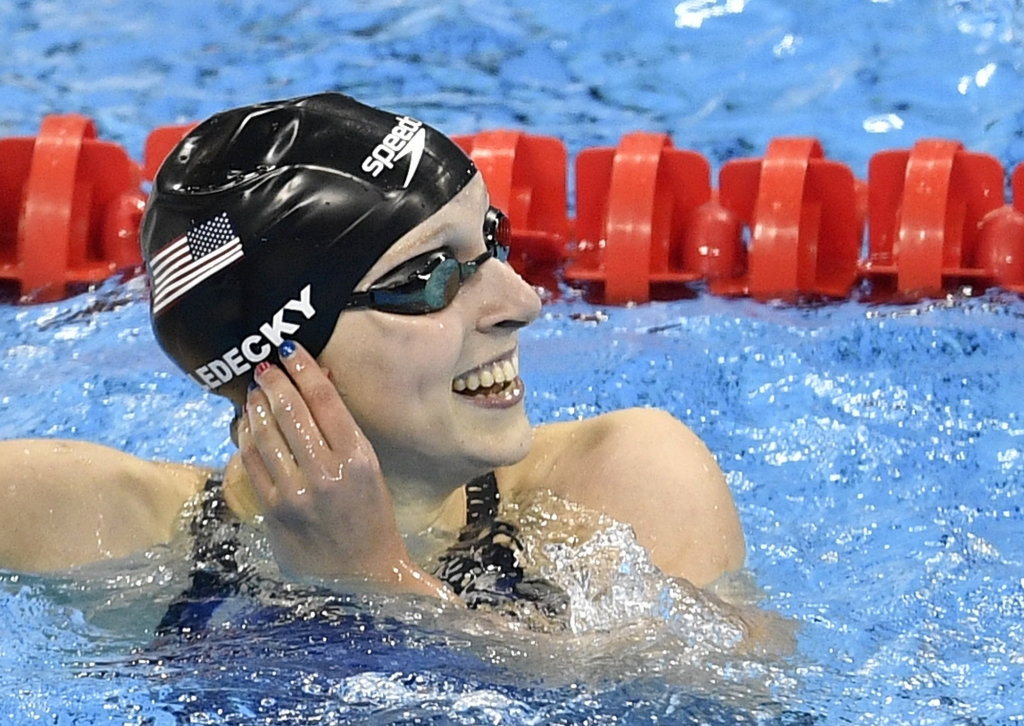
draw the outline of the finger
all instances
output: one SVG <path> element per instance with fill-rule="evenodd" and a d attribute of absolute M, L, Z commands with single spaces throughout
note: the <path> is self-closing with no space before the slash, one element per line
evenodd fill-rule
<path fill-rule="evenodd" d="M 243 415 L 238 428 L 238 445 L 244 468 L 259 502 L 261 510 L 265 513 L 276 507 L 280 498 L 277 491 L 273 477 L 268 468 L 251 432 L 248 415 Z"/>
<path fill-rule="evenodd" d="M 298 463 L 293 454 L 292 448 L 277 417 L 274 413 L 270 398 L 263 389 L 256 387 L 248 392 L 245 418 L 248 428 L 247 434 L 273 482 L 282 484 L 294 476 L 298 468 Z"/>
<path fill-rule="evenodd" d="M 322 458 L 331 451 L 301 392 L 285 370 L 268 363 L 261 363 L 256 369 L 255 380 L 266 399 L 270 413 L 275 421 L 291 455 L 300 467 L 306 467 Z"/>
<path fill-rule="evenodd" d="M 279 349 L 280 362 L 294 383 L 307 405 L 314 422 L 329 447 L 334 451 L 341 452 L 348 451 L 361 436 L 360 429 L 331 380 L 327 371 L 299 344 L 293 341 L 285 341 Z"/>

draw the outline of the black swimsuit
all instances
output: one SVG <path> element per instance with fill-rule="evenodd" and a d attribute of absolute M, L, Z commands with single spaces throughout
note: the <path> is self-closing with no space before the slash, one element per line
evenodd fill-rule
<path fill-rule="evenodd" d="M 218 476 L 208 479 L 203 491 L 199 511 L 188 526 L 193 539 L 192 564 L 189 587 L 172 602 L 157 628 L 157 635 L 186 634 L 199 631 L 206 625 L 216 608 L 225 600 L 241 593 L 246 584 L 251 581 L 251 573 L 237 562 L 238 533 L 241 523 L 227 505 L 223 491 L 223 479 Z"/>
<path fill-rule="evenodd" d="M 467 504 L 466 524 L 460 532 L 457 542 L 440 555 L 434 574 L 459 594 L 470 608 L 485 606 L 501 608 L 516 601 L 533 602 L 547 617 L 558 618 L 566 612 L 568 600 L 563 592 L 546 581 L 526 576 L 520 563 L 523 547 L 517 526 L 497 519 L 500 498 L 495 475 L 491 472 L 465 484 Z M 207 482 L 202 495 L 200 510 L 190 524 L 190 532 L 194 538 L 190 585 L 169 607 L 157 629 L 157 635 L 196 633 L 205 627 L 216 608 L 228 598 L 255 591 L 256 585 L 251 567 L 240 564 L 236 556 L 239 547 L 238 534 L 241 523 L 230 510 L 224 498 L 222 477 L 213 477 Z"/>
<path fill-rule="evenodd" d="M 484 605 L 497 607 L 516 600 L 525 600 L 536 604 L 547 616 L 556 617 L 565 612 L 567 600 L 563 592 L 544 580 L 526 576 L 520 562 L 523 547 L 517 526 L 497 519 L 500 496 L 495 475 L 492 471 L 465 484 L 467 504 L 466 525 L 461 529 L 457 542 L 440 555 L 434 575 L 447 584 L 472 608 Z"/>

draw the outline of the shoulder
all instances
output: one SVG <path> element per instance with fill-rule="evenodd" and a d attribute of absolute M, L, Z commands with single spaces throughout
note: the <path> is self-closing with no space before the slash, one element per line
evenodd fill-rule
<path fill-rule="evenodd" d="M 101 491 L 108 486 L 137 492 L 138 496 L 154 498 L 154 502 L 164 505 L 171 501 L 185 500 L 200 487 L 212 473 L 211 469 L 185 464 L 145 460 L 111 447 L 80 440 L 41 439 L 0 440 L 0 468 L 8 478 L 33 476 L 38 486 L 50 485 L 59 487 L 63 490 Z"/>
<path fill-rule="evenodd" d="M 31 570 L 52 570 L 125 555 L 169 540 L 173 535 L 184 502 L 203 485 L 210 472 L 199 467 L 143 460 L 112 448 L 82 441 L 37 439 L 0 441 L 0 495 L 0 566 Z"/>
<path fill-rule="evenodd" d="M 581 421 L 539 427 L 535 433 L 535 447 L 510 479 L 513 486 L 524 489 L 546 488 L 560 496 L 632 525 L 640 542 L 646 546 L 656 564 L 667 573 L 686 577 L 700 585 L 710 581 L 726 571 L 743 565 L 745 546 L 734 502 L 714 456 L 690 428 L 666 412 L 655 409 L 630 408 Z"/>
<path fill-rule="evenodd" d="M 689 427 L 662 409 L 629 408 L 588 419 L 544 425 L 535 429 L 534 444 L 528 457 L 520 466 L 523 474 L 520 484 L 530 488 L 542 487 L 557 490 L 569 486 L 568 481 L 593 481 L 594 474 L 604 480 L 607 474 L 617 475 L 628 472 L 638 475 L 670 467 L 688 466 L 719 471 L 714 458 L 704 444 Z"/>
<path fill-rule="evenodd" d="M 628 408 L 579 422 L 589 433 L 594 443 L 611 453 L 626 451 L 647 452 L 674 448 L 682 441 L 699 448 L 702 453 L 708 453 L 703 443 L 689 427 L 664 410 L 652 408 Z"/>

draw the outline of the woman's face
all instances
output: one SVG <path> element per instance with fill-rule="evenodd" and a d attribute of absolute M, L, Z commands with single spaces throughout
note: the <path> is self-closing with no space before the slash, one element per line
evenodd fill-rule
<path fill-rule="evenodd" d="M 491 257 L 465 282 L 449 306 L 427 315 L 404 315 L 365 309 L 342 312 L 319 362 L 330 370 L 345 403 L 374 446 L 386 476 L 433 476 L 456 485 L 494 467 L 514 463 L 527 455 L 533 435 L 523 407 L 523 385 L 518 379 L 518 329 L 534 320 L 541 310 L 538 295 L 505 263 Z M 485 251 L 482 229 L 489 199 L 480 174 L 440 210 L 393 244 L 356 287 L 360 292 L 413 257 L 446 247 L 463 263 Z"/>

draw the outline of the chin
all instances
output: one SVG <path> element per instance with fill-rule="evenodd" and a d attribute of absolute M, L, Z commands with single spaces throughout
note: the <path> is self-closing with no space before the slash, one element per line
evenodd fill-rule
<path fill-rule="evenodd" d="M 524 426 L 525 430 L 510 446 L 504 448 L 500 461 L 495 462 L 494 467 L 505 466 L 511 466 L 525 459 L 529 453 L 533 443 L 533 430 L 527 421 Z"/>
<path fill-rule="evenodd" d="M 506 411 L 508 420 L 496 426 L 491 421 L 491 426 L 482 425 L 475 428 L 466 439 L 473 441 L 473 458 L 477 459 L 480 467 L 487 470 L 516 464 L 527 456 L 533 444 L 533 429 L 523 409 L 520 405 L 516 411 Z"/>

